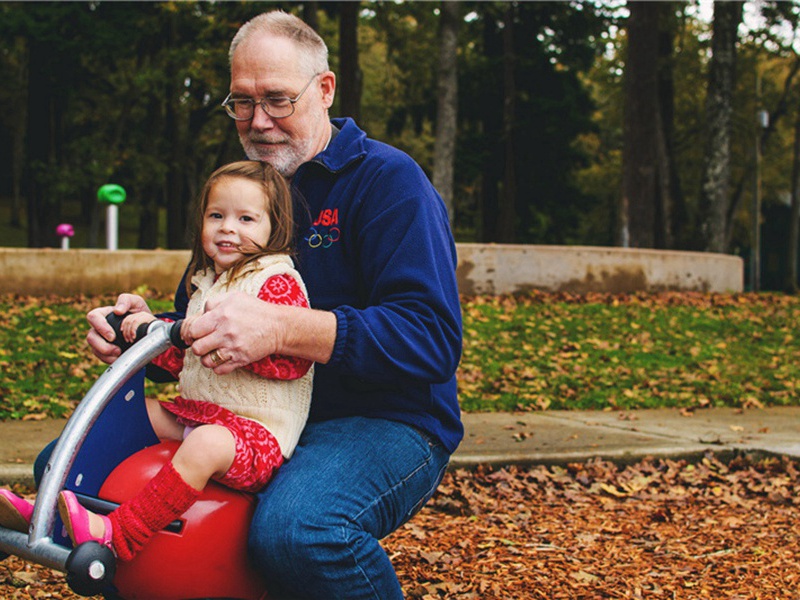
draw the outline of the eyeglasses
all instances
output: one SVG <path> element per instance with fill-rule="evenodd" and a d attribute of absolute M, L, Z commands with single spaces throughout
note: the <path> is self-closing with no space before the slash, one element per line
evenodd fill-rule
<path fill-rule="evenodd" d="M 232 98 L 230 93 L 222 103 L 222 105 L 229 116 L 235 120 L 240 121 L 245 121 L 250 120 L 254 117 L 255 106 L 259 105 L 267 115 L 274 119 L 282 119 L 291 116 L 295 111 L 295 105 L 314 80 L 321 73 L 316 73 L 308 82 L 296 97 L 292 98 L 279 96 L 273 97 L 266 97 L 258 99 L 248 98 Z"/>

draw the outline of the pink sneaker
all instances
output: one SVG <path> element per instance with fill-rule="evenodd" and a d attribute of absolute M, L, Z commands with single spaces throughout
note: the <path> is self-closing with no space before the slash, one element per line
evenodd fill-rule
<path fill-rule="evenodd" d="M 24 533 L 28 532 L 34 508 L 33 504 L 6 489 L 0 489 L 0 525 Z"/>
<path fill-rule="evenodd" d="M 73 492 L 65 490 L 59 494 L 58 501 L 59 512 L 70 538 L 75 546 L 87 541 L 95 541 L 112 549 L 112 525 L 107 516 L 99 515 L 104 523 L 105 529 L 103 537 L 96 537 L 91 534 L 90 529 L 89 511 L 82 506 Z"/>

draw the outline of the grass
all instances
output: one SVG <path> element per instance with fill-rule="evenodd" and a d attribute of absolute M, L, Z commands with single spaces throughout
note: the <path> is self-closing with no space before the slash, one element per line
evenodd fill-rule
<path fill-rule="evenodd" d="M 800 339 L 794 334 L 800 315 L 800 299 L 791 296 L 746 294 L 736 295 L 666 294 L 617 297 L 605 296 L 586 298 L 536 294 L 523 297 L 477 298 L 465 304 L 465 345 L 459 376 L 461 403 L 466 411 L 524 409 L 623 409 L 661 407 L 748 406 L 797 404 L 796 389 L 800 379 Z"/>
<path fill-rule="evenodd" d="M 85 337 L 89 327 L 84 317 L 91 308 L 114 303 L 115 296 L 71 298 L 0 297 L 0 361 L 3 376 L 0 382 L 0 419 L 31 419 L 68 416 L 106 367 L 89 352 Z M 164 300 L 150 300 L 151 306 L 156 312 L 167 310 L 172 303 Z"/>
<path fill-rule="evenodd" d="M 464 298 L 464 351 L 458 374 L 461 405 L 467 411 L 570 409 L 626 409 L 656 407 L 756 406 L 798 404 L 797 388 L 800 383 L 800 338 L 795 333 L 800 317 L 800 298 L 778 294 L 672 294 L 571 296 L 535 293 L 524 296 Z M 87 310 L 113 302 L 113 297 L 59 299 L 0 296 L 0 370 L 0 419 L 59 417 L 68 415 L 104 368 L 88 351 L 85 342 Z M 168 310 L 170 302 L 164 298 L 149 300 L 155 311 Z M 169 395 L 172 391 L 154 388 L 151 393 Z"/>

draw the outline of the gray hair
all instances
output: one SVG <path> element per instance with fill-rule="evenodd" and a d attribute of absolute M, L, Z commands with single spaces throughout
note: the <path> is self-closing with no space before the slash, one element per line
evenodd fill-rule
<path fill-rule="evenodd" d="M 229 62 L 232 63 L 235 51 L 238 46 L 253 35 L 273 35 L 283 37 L 294 41 L 303 51 L 303 60 L 315 75 L 329 70 L 328 55 L 328 49 L 324 41 L 316 31 L 299 18 L 283 11 L 276 10 L 256 16 L 242 25 L 232 40 L 229 51 Z"/>

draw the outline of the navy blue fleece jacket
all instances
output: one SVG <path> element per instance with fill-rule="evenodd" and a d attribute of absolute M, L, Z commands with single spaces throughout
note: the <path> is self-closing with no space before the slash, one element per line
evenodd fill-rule
<path fill-rule="evenodd" d="M 462 348 L 461 313 L 455 273 L 457 258 L 444 204 L 420 167 L 405 153 L 369 138 L 351 119 L 333 119 L 337 132 L 326 150 L 299 168 L 292 181 L 298 226 L 297 267 L 305 282 L 313 308 L 333 311 L 337 319 L 336 343 L 329 363 L 316 366 L 310 421 L 355 415 L 386 418 L 416 426 L 440 441 L 452 453 L 464 436 L 456 390 L 455 374 Z M 176 297 L 176 311 L 184 313 L 186 298 L 182 283 Z"/>

